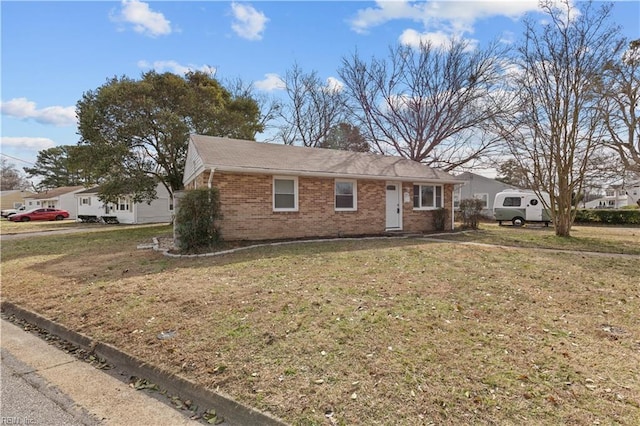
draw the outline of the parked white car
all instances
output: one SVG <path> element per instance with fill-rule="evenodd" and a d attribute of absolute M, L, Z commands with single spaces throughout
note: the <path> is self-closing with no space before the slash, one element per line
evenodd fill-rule
<path fill-rule="evenodd" d="M 26 211 L 26 206 L 22 206 L 16 209 L 6 209 L 1 211 L 0 214 L 3 218 L 7 218 L 12 215 L 18 213 L 20 213 Z"/>

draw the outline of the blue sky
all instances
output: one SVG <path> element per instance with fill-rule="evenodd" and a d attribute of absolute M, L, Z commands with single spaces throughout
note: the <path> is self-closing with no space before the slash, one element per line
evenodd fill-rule
<path fill-rule="evenodd" d="M 425 38 L 438 43 L 452 35 L 466 38 L 479 46 L 495 39 L 510 44 L 518 41 L 523 29 L 520 19 L 527 13 L 535 13 L 538 2 L 525 0 L 453 1 L 234 1 L 148 1 L 134 0 L 97 2 L 91 1 L 5 1 L 0 2 L 1 24 L 1 150 L 3 157 L 21 169 L 35 161 L 38 151 L 58 145 L 77 144 L 75 105 L 85 91 L 96 89 L 112 76 L 139 78 L 142 72 L 152 69 L 183 74 L 187 69 L 214 70 L 217 78 L 237 78 L 254 83 L 256 89 L 272 96 L 282 93 L 279 78 L 296 63 L 306 72 L 316 71 L 322 79 L 336 78 L 341 59 L 357 50 L 364 57 L 385 55 L 389 46 L 396 43 L 411 44 Z M 622 27 L 623 34 L 630 39 L 640 38 L 640 1 L 615 1 L 613 21 Z"/>

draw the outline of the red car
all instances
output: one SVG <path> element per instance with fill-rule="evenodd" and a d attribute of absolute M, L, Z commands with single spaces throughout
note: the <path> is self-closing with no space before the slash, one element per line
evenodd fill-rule
<path fill-rule="evenodd" d="M 69 212 L 65 210 L 60 209 L 48 208 L 39 208 L 35 209 L 29 210 L 23 213 L 15 214 L 8 217 L 8 220 L 16 222 L 26 222 L 34 220 L 50 220 L 48 221 L 57 220 L 62 220 L 69 217 Z"/>

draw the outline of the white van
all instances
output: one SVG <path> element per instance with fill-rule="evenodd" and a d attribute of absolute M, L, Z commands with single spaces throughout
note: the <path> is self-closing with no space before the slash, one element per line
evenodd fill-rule
<path fill-rule="evenodd" d="M 542 193 L 543 200 L 533 191 L 527 190 L 509 190 L 505 190 L 496 194 L 493 206 L 493 212 L 496 220 L 501 226 L 503 221 L 510 221 L 515 226 L 522 226 L 527 222 L 543 222 L 547 227 L 551 221 L 548 209 L 544 206 L 550 206 L 550 201 L 549 194 L 545 192 Z"/>

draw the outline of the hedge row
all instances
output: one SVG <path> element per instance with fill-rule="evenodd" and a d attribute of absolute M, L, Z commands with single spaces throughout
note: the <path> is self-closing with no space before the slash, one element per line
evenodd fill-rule
<path fill-rule="evenodd" d="M 640 225 L 640 209 L 579 209 L 576 214 L 575 223 L 587 223 L 610 224 L 620 225 L 623 224 Z"/>

